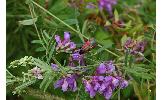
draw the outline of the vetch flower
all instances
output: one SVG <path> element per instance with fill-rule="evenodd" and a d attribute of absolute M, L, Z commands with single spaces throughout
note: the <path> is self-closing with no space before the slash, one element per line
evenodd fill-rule
<path fill-rule="evenodd" d="M 57 71 L 58 69 L 58 65 L 56 64 L 51 63 L 51 66 L 54 71 Z"/>
<path fill-rule="evenodd" d="M 115 66 L 114 66 L 112 61 L 108 61 L 108 62 L 101 63 L 97 69 L 96 70 L 97 74 L 102 74 L 109 73 L 109 74 L 113 72 L 115 70 Z"/>
<path fill-rule="evenodd" d="M 124 48 L 128 51 L 129 51 L 130 54 L 136 55 L 136 54 L 144 52 L 145 47 L 146 43 L 145 41 L 141 41 L 137 42 L 138 41 L 133 40 L 130 38 L 128 38 L 124 45 Z"/>
<path fill-rule="evenodd" d="M 122 89 L 126 88 L 128 85 L 128 81 L 124 80 L 123 79 L 120 83 L 119 87 Z"/>
<path fill-rule="evenodd" d="M 72 56 L 73 60 L 75 61 L 79 61 L 83 60 L 84 57 L 83 54 L 81 54 L 77 51 L 73 53 Z"/>
<path fill-rule="evenodd" d="M 90 97 L 93 98 L 96 94 L 97 92 L 101 94 L 105 97 L 106 100 L 109 100 L 111 97 L 114 90 L 119 87 L 119 88 L 123 89 L 128 86 L 128 82 L 121 77 L 117 76 L 104 76 L 106 77 L 102 76 L 89 76 L 88 79 L 89 80 L 83 79 L 83 82 L 85 87 L 85 91 L 89 93 Z"/>
<path fill-rule="evenodd" d="M 89 93 L 91 98 L 93 98 L 96 94 L 96 92 L 91 84 L 91 82 L 90 84 L 87 80 L 83 80 L 83 82 L 85 86 L 85 91 Z"/>
<path fill-rule="evenodd" d="M 76 44 L 73 42 L 71 42 L 70 37 L 70 33 L 68 32 L 64 32 L 64 40 L 61 40 L 60 36 L 56 35 L 55 34 L 55 39 L 57 43 L 56 50 L 56 51 L 61 52 L 65 52 L 69 53 L 70 52 L 76 48 Z"/>
<path fill-rule="evenodd" d="M 81 49 L 77 50 L 71 55 L 72 57 L 72 61 L 78 61 L 79 65 L 84 66 L 85 65 L 84 58 L 84 54 L 80 54 L 80 50 Z"/>
<path fill-rule="evenodd" d="M 74 92 L 77 90 L 77 85 L 76 81 L 77 75 L 75 74 L 67 76 L 63 78 L 62 78 L 55 83 L 54 86 L 56 88 L 62 88 L 63 93 L 64 92 L 68 90 L 68 89 Z"/>
<path fill-rule="evenodd" d="M 42 70 L 36 66 L 36 68 L 35 66 L 32 70 L 31 68 L 31 73 L 38 79 L 43 79 L 42 72 Z"/>
<path fill-rule="evenodd" d="M 98 4 L 99 6 L 100 11 L 101 10 L 106 9 L 106 10 L 110 15 L 111 17 L 112 15 L 112 6 L 117 4 L 117 0 L 99 0 Z"/>

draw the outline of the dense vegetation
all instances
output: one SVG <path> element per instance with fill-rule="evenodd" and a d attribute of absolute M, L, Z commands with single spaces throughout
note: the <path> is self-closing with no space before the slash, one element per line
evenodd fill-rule
<path fill-rule="evenodd" d="M 156 4 L 156 0 L 7 0 L 7 37 L 6 41 L 7 47 L 7 66 L 6 70 L 7 76 L 6 82 L 7 86 L 7 100 L 53 100 L 94 100 L 92 99 L 101 100 L 108 99 L 117 100 L 156 100 L 156 37 L 156 29 L 155 22 L 156 10 L 155 12 Z"/>

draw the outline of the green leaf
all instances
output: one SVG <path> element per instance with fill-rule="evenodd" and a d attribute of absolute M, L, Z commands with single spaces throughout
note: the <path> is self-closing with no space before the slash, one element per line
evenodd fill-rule
<path fill-rule="evenodd" d="M 121 39 L 121 46 L 125 46 L 124 45 L 127 39 L 127 35 L 124 35 Z"/>
<path fill-rule="evenodd" d="M 125 69 L 127 73 L 135 75 L 137 77 L 145 79 L 154 79 L 156 78 L 148 73 L 150 70 L 151 69 L 141 68 L 143 67 L 138 67 L 126 68 L 125 66 L 124 70 Z"/>
<path fill-rule="evenodd" d="M 138 85 L 137 83 L 134 79 L 132 82 L 134 89 L 135 94 L 137 95 L 139 100 L 143 100 L 142 99 L 141 93 L 138 87 L 141 87 L 139 86 Z"/>
<path fill-rule="evenodd" d="M 52 76 L 50 76 L 44 88 L 44 93 L 46 91 L 52 81 L 53 81 L 54 77 Z"/>
<path fill-rule="evenodd" d="M 85 20 L 83 24 L 82 30 L 82 34 L 85 34 L 88 22 L 88 20 Z"/>
<path fill-rule="evenodd" d="M 33 79 L 33 80 L 26 82 L 25 82 L 19 86 L 15 88 L 15 92 L 19 92 L 20 91 L 33 84 L 36 82 L 36 79 Z"/>
<path fill-rule="evenodd" d="M 36 52 L 40 52 L 45 51 L 45 48 L 44 47 L 40 47 L 35 50 Z"/>
<path fill-rule="evenodd" d="M 44 70 L 49 70 L 47 71 L 51 70 L 51 66 L 46 63 L 45 62 L 40 60 L 41 59 L 33 58 L 34 62 L 34 66 L 35 65 L 39 67 Z"/>
<path fill-rule="evenodd" d="M 40 40 L 34 40 L 30 43 L 42 44 L 43 42 Z"/>
<path fill-rule="evenodd" d="M 114 14 L 115 18 L 115 22 L 118 22 L 119 21 L 119 17 L 118 12 L 115 8 Z"/>
<path fill-rule="evenodd" d="M 107 45 L 108 44 L 112 45 L 113 43 L 111 39 L 109 39 L 109 34 L 101 29 L 98 29 L 100 30 L 96 32 L 96 37 L 95 35 L 97 42 L 98 42 L 103 45 Z"/>
<path fill-rule="evenodd" d="M 58 0 L 57 0 L 50 10 L 50 11 L 56 13 L 54 14 L 58 13 L 62 12 L 61 11 L 67 7 L 67 0 L 60 0 L 62 1 Z"/>
<path fill-rule="evenodd" d="M 44 29 L 43 32 L 44 36 L 45 35 L 48 40 L 50 39 L 50 37 Z"/>
<path fill-rule="evenodd" d="M 20 25 L 33 25 L 37 20 L 37 18 L 33 18 L 35 19 L 31 19 L 20 21 L 19 22 Z"/>
<path fill-rule="evenodd" d="M 42 89 L 45 84 L 46 84 L 49 79 L 50 75 L 51 77 L 51 72 L 46 72 L 44 75 L 43 81 L 41 83 L 39 88 Z"/>
<path fill-rule="evenodd" d="M 51 49 L 50 49 L 48 61 L 50 61 L 53 55 L 55 49 L 55 45 L 53 45 Z"/>
<path fill-rule="evenodd" d="M 69 25 L 78 24 L 78 20 L 76 19 L 68 19 L 63 21 Z M 60 25 L 63 25 L 61 22 Z"/>

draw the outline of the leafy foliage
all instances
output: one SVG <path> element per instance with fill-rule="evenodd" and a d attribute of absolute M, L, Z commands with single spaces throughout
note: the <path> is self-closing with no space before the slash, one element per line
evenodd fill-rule
<path fill-rule="evenodd" d="M 8 88 L 15 94 L 19 94 L 23 96 L 24 92 L 25 92 L 40 99 L 49 100 L 49 98 L 72 100 L 70 99 L 81 100 L 91 100 L 88 94 L 83 91 L 85 91 L 81 81 L 77 80 L 78 86 L 78 91 L 74 93 L 68 92 L 64 93 L 57 89 L 54 90 L 53 85 L 60 78 L 64 77 L 68 74 L 75 73 L 83 74 L 82 77 L 94 74 L 96 67 L 104 61 L 113 60 L 117 69 L 119 74 L 124 75 L 122 76 L 129 80 L 129 86 L 123 90 L 116 90 L 112 97 L 113 100 L 120 99 L 129 99 L 150 100 L 155 99 L 156 91 L 155 93 L 156 67 L 156 41 L 155 37 L 156 33 L 155 26 L 155 0 L 134 0 L 136 1 L 129 0 L 121 1 L 123 0 L 118 0 L 118 4 L 113 7 L 113 12 L 114 16 L 110 17 L 106 10 L 100 11 L 96 5 L 92 10 L 85 7 L 90 1 L 97 5 L 99 1 L 95 0 L 84 0 L 84 4 L 78 0 L 74 1 L 74 5 L 69 2 L 74 0 L 25 0 L 27 1 L 19 0 L 7 0 L 7 66 L 6 73 L 7 78 L 6 83 Z M 71 40 L 76 43 L 77 48 L 81 47 L 85 43 L 87 39 L 94 37 L 96 41 L 96 46 L 85 54 L 86 66 L 79 65 L 75 68 L 67 66 L 70 54 L 66 53 L 58 53 L 56 50 L 57 43 L 54 39 L 56 34 L 62 36 L 64 31 L 69 31 L 71 34 Z M 137 55 L 132 55 L 125 51 L 124 45 L 129 37 L 137 41 L 145 40 L 147 44 L 144 52 Z M 43 79 L 41 80 L 37 79 L 33 74 L 31 70 L 35 67 L 41 68 Z M 54 71 L 51 66 L 51 62 L 58 65 L 60 69 L 59 71 Z M 99 93 L 94 98 L 98 100 L 103 99 Z M 136 59 L 141 57 L 143 58 L 140 62 Z M 84 68 L 87 68 L 87 73 L 84 72 Z M 40 96 L 44 94 L 48 95 L 44 97 Z"/>

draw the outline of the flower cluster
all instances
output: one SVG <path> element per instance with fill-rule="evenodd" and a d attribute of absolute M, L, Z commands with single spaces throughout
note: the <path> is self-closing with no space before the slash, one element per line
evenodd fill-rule
<path fill-rule="evenodd" d="M 119 77 L 107 76 L 103 77 L 105 76 L 91 76 L 89 80 L 85 80 L 84 78 L 83 82 L 85 86 L 85 91 L 89 93 L 91 98 L 93 98 L 95 96 L 97 92 L 103 95 L 104 95 L 105 99 L 108 100 L 111 98 L 112 94 L 115 89 L 115 88 L 120 87 L 118 88 L 122 89 L 128 86 L 128 82 L 122 78 L 118 76 Z"/>
<path fill-rule="evenodd" d="M 124 45 L 124 47 L 127 51 L 128 49 L 130 53 L 134 55 L 139 53 L 140 51 L 140 53 L 144 52 L 145 47 L 146 43 L 145 41 L 141 41 L 137 42 L 138 41 L 133 40 L 130 38 L 128 38 Z"/>
<path fill-rule="evenodd" d="M 43 71 L 39 68 L 37 67 L 33 67 L 35 68 L 31 69 L 31 73 L 38 79 L 43 79 L 42 72 Z"/>
<path fill-rule="evenodd" d="M 85 91 L 89 93 L 91 98 L 93 98 L 96 94 L 97 92 L 103 95 L 104 95 L 105 99 L 108 100 L 111 98 L 112 94 L 115 89 L 115 88 L 120 87 L 118 88 L 123 89 L 128 86 L 128 81 L 127 81 L 123 78 L 119 76 L 113 76 L 111 75 L 114 70 L 115 72 L 115 67 L 112 61 L 106 61 L 108 62 L 101 63 L 97 69 L 96 70 L 97 74 L 99 74 L 98 76 L 94 75 L 96 76 L 91 76 L 89 80 L 83 79 L 83 82 L 85 86 Z M 101 76 L 101 74 L 110 74 L 107 76 Z"/>
<path fill-rule="evenodd" d="M 110 15 L 111 17 L 112 13 L 112 6 L 117 4 L 117 0 L 99 0 L 99 9 L 101 10 L 106 9 L 107 11 Z"/>
<path fill-rule="evenodd" d="M 64 40 L 61 40 L 60 37 L 61 36 L 55 35 L 55 39 L 57 43 L 56 50 L 56 51 L 61 52 L 65 52 L 69 53 L 70 51 L 75 49 L 76 48 L 76 44 L 75 43 L 70 41 L 70 33 L 68 32 L 64 32 Z"/>
<path fill-rule="evenodd" d="M 97 92 L 103 95 L 107 100 L 111 98 L 113 91 L 117 88 L 123 89 L 124 88 L 128 86 L 128 81 L 121 77 L 116 75 L 113 75 L 114 70 L 115 72 L 115 67 L 113 63 L 113 61 L 106 61 L 102 63 L 96 68 L 96 72 L 95 76 L 89 76 L 88 81 L 85 76 L 84 78 L 83 76 L 83 83 L 85 87 L 85 91 L 89 93 L 91 98 L 93 98 L 96 94 Z M 76 47 L 75 43 L 70 41 L 70 35 L 68 32 L 64 32 L 64 40 L 62 40 L 61 41 L 60 36 L 56 35 L 55 38 L 55 39 L 57 43 L 56 50 L 60 52 L 67 52 L 67 53 L 71 52 L 71 54 L 69 58 L 69 63 L 67 64 L 71 67 L 75 67 L 77 66 L 75 62 L 78 62 L 79 65 L 84 66 L 85 66 L 84 57 L 84 53 L 83 53 L 86 47 L 86 51 L 89 45 L 83 45 L 81 49 L 75 49 Z M 76 74 L 75 72 L 72 74 L 68 74 L 63 77 L 55 82 L 54 87 L 57 88 L 62 88 L 63 93 L 64 92 L 69 90 L 75 92 L 77 89 L 77 84 L 76 79 L 77 79 L 79 74 Z M 51 66 L 51 67 L 54 71 L 58 71 L 59 69 L 58 65 L 52 63 Z M 125 44 L 128 45 L 129 47 L 129 44 Z M 142 46 L 140 45 L 139 45 L 137 46 Z M 82 69 L 78 70 L 81 71 L 81 70 Z"/>
<path fill-rule="evenodd" d="M 62 88 L 63 93 L 64 92 L 68 90 L 69 89 L 74 92 L 77 90 L 77 85 L 76 81 L 77 75 L 75 74 L 71 74 L 73 75 L 69 75 L 63 78 L 62 78 L 55 83 L 54 86 L 56 88 Z"/>

